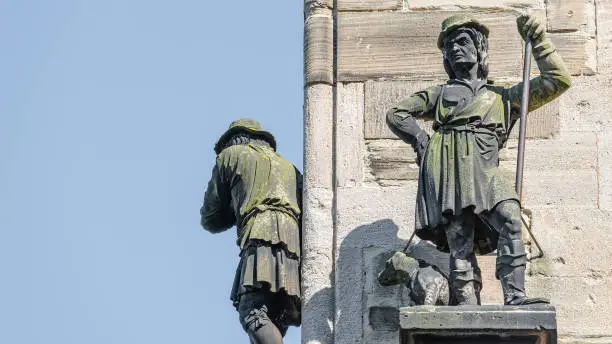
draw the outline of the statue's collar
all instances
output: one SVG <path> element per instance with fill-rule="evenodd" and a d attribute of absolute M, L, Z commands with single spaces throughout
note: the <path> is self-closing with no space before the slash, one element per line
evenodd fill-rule
<path fill-rule="evenodd" d="M 446 83 L 451 84 L 459 84 L 468 87 L 472 92 L 474 96 L 478 94 L 480 90 L 484 88 L 487 84 L 487 80 L 479 80 L 469 81 L 457 79 L 451 79 Z"/>

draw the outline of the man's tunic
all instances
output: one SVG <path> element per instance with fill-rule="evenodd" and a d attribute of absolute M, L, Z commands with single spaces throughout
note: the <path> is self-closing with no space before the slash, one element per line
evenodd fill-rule
<path fill-rule="evenodd" d="M 447 84 L 431 87 L 414 94 L 391 109 L 387 115 L 388 124 L 399 137 L 408 142 L 414 139 L 405 128 L 414 125 L 415 117 L 434 118 L 433 128 L 435 132 L 431 137 L 420 167 L 415 226 L 416 234 L 422 239 L 433 241 L 442 249 L 448 249 L 443 227 L 447 222 L 445 215 L 461 215 L 464 210 L 470 209 L 476 214 L 482 215 L 490 211 L 500 202 L 513 199 L 519 201 L 512 182 L 499 168 L 499 149 L 504 145 L 510 131 L 519 117 L 522 91 L 522 83 L 509 87 L 499 87 L 479 82 L 471 84 L 458 80 L 450 80 Z M 569 87 L 569 77 L 560 58 L 551 43 L 544 41 L 533 49 L 541 74 L 530 81 L 529 112 L 552 100 Z M 483 254 L 496 249 L 497 234 L 482 222 L 476 228 L 475 251 Z"/>
<path fill-rule="evenodd" d="M 223 149 L 217 157 L 215 166 L 205 196 L 204 204 L 201 210 L 202 225 L 211 232 L 220 232 L 236 224 L 238 235 L 237 243 L 241 249 L 241 262 L 238 268 L 231 298 L 236 303 L 242 294 L 250 288 L 269 287 L 272 292 L 284 291 L 287 295 L 296 297 L 299 305 L 300 289 L 299 280 L 300 234 L 299 217 L 300 219 L 301 175 L 295 167 L 272 149 L 254 144 L 236 145 Z"/>

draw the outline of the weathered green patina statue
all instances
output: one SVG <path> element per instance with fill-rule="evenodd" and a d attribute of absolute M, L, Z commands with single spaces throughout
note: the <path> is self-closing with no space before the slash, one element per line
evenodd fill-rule
<path fill-rule="evenodd" d="M 289 325 L 300 325 L 300 229 L 301 175 L 295 167 L 277 153 L 275 139 L 269 132 L 265 131 L 257 121 L 250 119 L 242 119 L 232 123 L 215 146 L 216 161 L 201 210 L 201 224 L 207 230 L 213 233 L 221 232 L 235 225 L 238 231 L 237 244 L 241 247 L 240 260 L 230 298 L 238 310 L 241 323 L 254 344 L 280 344 Z"/>
<path fill-rule="evenodd" d="M 527 298 L 524 286 L 526 255 L 521 235 L 521 210 L 519 201 L 511 180 L 504 177 L 499 169 L 499 150 L 506 142 L 509 132 L 519 117 L 522 89 L 522 83 L 507 87 L 493 85 L 487 82 L 488 70 L 488 28 L 473 18 L 459 14 L 445 19 L 437 43 L 443 54 L 444 67 L 450 79 L 446 84 L 429 88 L 414 94 L 391 109 L 387 114 L 387 122 L 394 133 L 415 148 L 420 165 L 419 184 L 417 198 L 415 232 L 420 238 L 434 242 L 440 249 L 450 251 L 451 287 L 459 304 L 479 304 L 479 296 L 474 281 L 480 280 L 475 253 L 485 254 L 497 249 L 496 277 L 501 280 L 506 305 L 519 305 L 543 301 Z M 533 55 L 542 74 L 530 80 L 529 111 L 534 110 L 557 97 L 571 86 L 569 75 L 553 44 L 545 38 L 545 26 L 535 16 L 523 15 L 517 19 L 518 30 L 523 38 L 529 37 L 533 44 Z M 433 128 L 436 132 L 430 137 L 417 125 L 416 118 L 434 118 Z"/>

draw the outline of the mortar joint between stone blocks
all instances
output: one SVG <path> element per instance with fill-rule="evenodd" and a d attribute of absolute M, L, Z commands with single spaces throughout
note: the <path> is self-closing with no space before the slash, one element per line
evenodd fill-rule
<path fill-rule="evenodd" d="M 595 159 L 596 157 L 595 166 L 596 173 L 597 195 L 597 209 L 601 209 L 600 198 L 601 200 L 601 190 L 600 179 L 600 175 L 599 146 L 599 134 L 595 132 L 595 144 L 596 152 Z"/>
<path fill-rule="evenodd" d="M 336 84 L 332 82 L 320 81 L 306 81 L 308 82 L 304 82 L 304 89 L 306 89 L 311 86 L 320 85 L 324 85 L 334 87 L 336 86 Z"/>

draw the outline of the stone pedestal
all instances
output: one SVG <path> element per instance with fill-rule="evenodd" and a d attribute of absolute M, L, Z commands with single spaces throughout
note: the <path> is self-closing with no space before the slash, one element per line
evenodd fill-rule
<path fill-rule="evenodd" d="M 400 344 L 406 344 L 557 344 L 556 321 L 556 312 L 554 306 L 544 305 L 533 305 L 531 306 L 425 306 L 408 307 L 400 309 Z"/>

